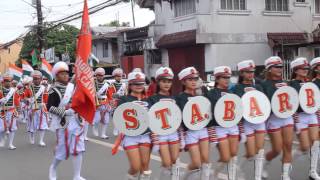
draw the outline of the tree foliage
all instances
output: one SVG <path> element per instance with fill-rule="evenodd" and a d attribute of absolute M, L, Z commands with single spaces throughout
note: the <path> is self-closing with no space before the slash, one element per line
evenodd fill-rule
<path fill-rule="evenodd" d="M 54 47 L 55 49 L 55 54 L 57 57 L 61 57 L 63 53 L 68 53 L 72 61 L 76 60 L 75 59 L 76 42 L 77 36 L 80 30 L 73 26 L 65 24 L 62 25 L 51 29 L 44 29 L 44 49 L 46 49 Z M 38 42 L 36 32 L 35 30 L 32 30 L 25 36 L 22 49 L 21 48 L 20 57 L 22 58 L 29 59 L 27 60 L 31 59 L 31 55 L 29 54 L 33 51 L 32 50 L 38 47 Z"/>

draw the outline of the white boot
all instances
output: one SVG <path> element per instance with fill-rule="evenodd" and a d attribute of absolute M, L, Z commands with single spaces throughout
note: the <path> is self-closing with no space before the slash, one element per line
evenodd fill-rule
<path fill-rule="evenodd" d="M 218 162 L 217 166 L 214 170 L 214 178 L 212 179 L 217 180 L 219 176 L 219 175 L 224 169 L 226 165 L 226 163 L 222 162 Z"/>
<path fill-rule="evenodd" d="M 88 141 L 88 136 L 87 138 L 89 125 L 85 120 L 84 129 L 84 140 L 87 141 Z"/>
<path fill-rule="evenodd" d="M 170 180 L 171 174 L 171 170 L 167 168 L 163 167 L 161 167 L 160 173 L 159 180 Z"/>
<path fill-rule="evenodd" d="M 201 170 L 199 169 L 195 169 L 193 170 L 188 170 L 184 176 L 183 180 L 199 180 L 200 178 L 200 174 Z"/>
<path fill-rule="evenodd" d="M 150 170 L 146 171 L 145 171 L 141 174 L 140 175 L 139 180 L 151 180 L 151 177 L 152 171 Z"/>
<path fill-rule="evenodd" d="M 255 180 L 261 180 L 262 176 L 263 165 L 264 159 L 264 149 L 260 149 L 258 152 L 258 153 L 255 158 L 254 164 L 255 168 L 254 166 L 255 170 Z"/>
<path fill-rule="evenodd" d="M 42 130 L 40 131 L 39 132 L 40 139 L 39 142 L 39 146 L 43 147 L 47 146 L 46 145 L 44 142 L 45 131 L 43 130 Z"/>
<path fill-rule="evenodd" d="M 15 132 L 13 131 L 14 132 L 10 132 L 9 137 L 9 143 L 8 147 L 10 150 L 14 150 L 17 148 L 13 145 L 14 135 L 15 137 Z"/>
<path fill-rule="evenodd" d="M 171 180 L 179 180 L 180 178 L 180 169 L 178 165 L 177 164 L 173 164 L 171 168 Z"/>
<path fill-rule="evenodd" d="M 139 179 L 139 175 L 135 175 L 127 174 L 125 180 L 138 180 Z"/>
<path fill-rule="evenodd" d="M 0 147 L 4 147 L 5 145 L 5 134 L 6 133 L 2 132 L 0 134 Z"/>
<path fill-rule="evenodd" d="M 78 155 L 74 156 L 73 157 L 73 167 L 74 169 L 73 180 L 86 180 L 82 177 L 81 176 L 82 160 L 83 153 L 79 153 Z"/>
<path fill-rule="evenodd" d="M 211 166 L 210 162 L 209 164 L 202 164 L 201 169 L 201 180 L 209 180 L 210 178 Z"/>
<path fill-rule="evenodd" d="M 34 133 L 30 132 L 29 135 L 29 139 L 31 145 L 32 143 L 32 146 L 35 142 Z"/>
<path fill-rule="evenodd" d="M 291 180 L 290 175 L 291 167 L 291 163 L 284 163 L 282 169 L 282 171 L 281 180 Z"/>
<path fill-rule="evenodd" d="M 62 160 L 54 159 L 51 165 L 50 164 L 49 175 L 49 180 L 56 180 L 57 178 L 57 172 L 56 174 L 57 167 L 61 161 Z"/>
<path fill-rule="evenodd" d="M 107 125 L 105 124 L 103 124 L 102 127 L 101 138 L 104 139 L 108 139 L 109 138 L 106 134 L 107 129 Z"/>
<path fill-rule="evenodd" d="M 237 164 L 238 159 L 237 161 L 237 156 L 233 157 L 232 158 L 228 164 L 228 176 L 229 180 L 236 180 Z"/>
<path fill-rule="evenodd" d="M 272 161 L 265 161 L 263 166 L 262 177 L 263 179 L 267 179 L 269 176 L 268 172 L 271 162 Z"/>
<path fill-rule="evenodd" d="M 113 134 L 114 136 L 118 136 L 119 133 L 117 129 L 114 127 Z"/>
<path fill-rule="evenodd" d="M 310 168 L 309 175 L 310 179 L 316 180 L 320 180 L 320 177 L 317 172 L 318 161 L 319 151 L 319 141 L 314 141 L 313 145 L 312 146 L 310 152 L 311 150 L 311 155 Z"/>
<path fill-rule="evenodd" d="M 98 125 L 93 125 L 92 127 L 92 131 L 94 136 L 97 137 L 99 136 L 98 127 Z"/>

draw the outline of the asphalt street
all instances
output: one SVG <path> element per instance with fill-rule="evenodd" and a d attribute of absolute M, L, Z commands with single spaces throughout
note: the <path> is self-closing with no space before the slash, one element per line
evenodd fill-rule
<path fill-rule="evenodd" d="M 55 134 L 48 131 L 45 139 L 47 146 L 43 148 L 37 145 L 33 145 L 29 144 L 27 134 L 25 130 L 25 125 L 20 124 L 14 143 L 17 148 L 16 150 L 9 150 L 6 148 L 0 148 L 0 180 L 48 180 L 48 170 L 53 157 L 53 151 L 56 140 L 55 139 Z M 89 133 L 90 140 L 86 144 L 86 151 L 84 157 L 82 175 L 84 177 L 88 180 L 124 180 L 128 167 L 128 165 L 125 153 L 121 151 L 115 156 L 111 156 L 111 149 L 114 139 L 110 126 L 109 133 L 110 139 L 106 140 L 103 140 L 99 138 L 93 138 L 90 130 Z M 309 178 L 307 177 L 309 166 L 309 158 L 307 157 L 294 161 L 293 170 L 291 174 L 294 180 L 305 180 Z M 68 161 L 64 161 L 58 168 L 58 180 L 72 180 L 72 163 L 70 158 Z M 161 163 L 158 154 L 154 153 L 152 156 L 150 167 L 153 172 L 152 179 L 157 180 L 159 179 L 160 168 Z M 270 180 L 280 180 L 281 166 L 279 158 L 272 162 L 270 169 Z M 253 180 L 253 163 L 249 162 L 244 165 L 241 171 L 246 177 L 240 179 Z M 215 165 L 218 157 L 217 148 L 212 148 L 211 156 L 213 164 Z M 189 160 L 187 153 L 181 153 L 181 165 L 185 167 Z M 227 180 L 226 174 L 220 174 L 220 180 Z M 241 146 L 239 157 L 244 154 L 243 145 Z M 266 144 L 266 149 L 270 148 L 269 141 Z M 182 169 L 182 175 L 185 171 L 185 168 Z"/>

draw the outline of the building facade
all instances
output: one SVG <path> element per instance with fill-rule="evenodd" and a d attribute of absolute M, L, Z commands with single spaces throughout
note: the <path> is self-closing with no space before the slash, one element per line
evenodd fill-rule
<path fill-rule="evenodd" d="M 19 58 L 20 52 L 23 44 L 23 40 L 21 39 L 17 39 L 4 44 L 1 44 L 0 47 L 0 70 L 1 74 L 3 74 L 8 70 L 9 64 L 10 63 L 15 64 L 15 63 Z"/>
<path fill-rule="evenodd" d="M 196 67 L 204 78 L 213 71 L 214 67 L 222 65 L 230 65 L 234 71 L 238 61 L 249 59 L 253 59 L 259 65 L 263 65 L 264 60 L 271 55 L 278 55 L 287 60 L 291 60 L 299 56 L 303 56 L 311 58 L 319 54 L 317 39 L 318 33 L 318 25 L 320 21 L 320 0 L 137 0 L 137 3 L 142 7 L 154 9 L 155 15 L 155 23 L 150 25 L 150 37 L 154 39 L 157 47 L 161 50 L 162 64 L 170 66 L 177 73 L 182 69 L 188 66 L 192 65 Z"/>

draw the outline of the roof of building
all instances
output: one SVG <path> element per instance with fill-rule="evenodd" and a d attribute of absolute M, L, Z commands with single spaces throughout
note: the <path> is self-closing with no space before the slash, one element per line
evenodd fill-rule
<path fill-rule="evenodd" d="M 156 44 L 157 47 L 160 48 L 169 48 L 187 46 L 196 44 L 196 30 L 188 30 L 190 31 L 176 32 L 178 33 L 169 34 L 162 36 Z"/>
<path fill-rule="evenodd" d="M 297 44 L 308 43 L 309 39 L 308 38 L 308 33 L 296 32 L 297 33 L 287 32 L 282 32 L 278 33 L 267 33 L 267 35 L 269 42 L 272 46 L 283 45 Z"/>
<path fill-rule="evenodd" d="M 18 43 L 16 42 L 22 43 L 23 39 L 24 38 L 18 38 L 16 39 L 3 44 L 0 44 L 0 50 L 5 49 L 12 45 L 13 44 Z"/>
<path fill-rule="evenodd" d="M 133 28 L 127 27 L 118 27 L 100 26 L 96 26 L 98 27 L 93 27 L 91 28 L 93 36 L 92 39 L 104 39 L 117 38 L 120 33 L 124 31 L 126 31 L 131 29 Z"/>

